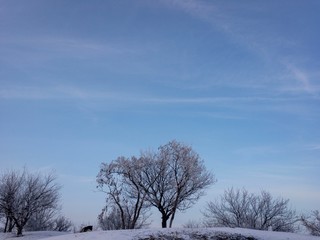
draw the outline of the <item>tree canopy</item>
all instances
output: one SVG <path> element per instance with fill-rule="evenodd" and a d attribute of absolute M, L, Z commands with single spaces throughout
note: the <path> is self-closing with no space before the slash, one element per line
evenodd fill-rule
<path fill-rule="evenodd" d="M 56 178 L 53 174 L 43 175 L 36 173 L 28 173 L 25 168 L 23 172 L 15 171 L 9 171 L 1 176 L 0 187 L 0 211 L 4 213 L 6 218 L 5 231 L 12 231 L 13 227 L 15 226 L 17 230 L 17 235 L 21 235 L 24 228 L 30 219 L 38 213 L 49 211 L 58 207 L 60 185 L 55 183 Z"/>
<path fill-rule="evenodd" d="M 108 164 L 103 163 L 97 177 L 98 187 L 107 192 L 108 196 L 121 212 L 125 205 L 134 203 L 134 213 L 139 214 L 142 208 L 152 206 L 160 211 L 162 218 L 162 227 L 167 227 L 167 221 L 170 219 L 169 227 L 171 227 L 177 210 L 185 210 L 191 207 L 200 197 L 204 195 L 204 190 L 216 181 L 213 174 L 206 169 L 203 161 L 195 151 L 189 146 L 174 140 L 166 144 L 159 147 L 157 151 L 150 151 L 142 152 L 140 156 L 128 158 L 120 157 Z M 134 214 L 132 221 L 140 217 Z M 127 202 L 123 201 L 127 198 Z"/>
<path fill-rule="evenodd" d="M 269 193 L 262 190 L 260 194 L 249 193 L 246 189 L 234 189 L 232 188 L 225 191 L 219 201 L 212 201 L 207 204 L 207 207 L 203 214 L 204 214 L 206 226 L 225 227 L 234 227 L 249 228 L 261 230 L 269 230 L 270 228 L 274 231 L 280 231 L 291 232 L 295 231 L 295 224 L 298 219 L 294 210 L 289 209 L 289 199 L 275 198 Z"/>

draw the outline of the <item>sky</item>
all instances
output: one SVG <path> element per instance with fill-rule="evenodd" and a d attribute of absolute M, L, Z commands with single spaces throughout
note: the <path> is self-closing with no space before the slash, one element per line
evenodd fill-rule
<path fill-rule="evenodd" d="M 95 179 L 102 162 L 109 162 L 120 156 L 138 156 L 141 151 L 157 148 L 174 139 L 189 145 L 201 156 L 208 170 L 213 172 L 218 181 L 194 207 L 183 213 L 178 213 L 174 225 L 179 226 L 187 221 L 200 219 L 206 202 L 216 200 L 228 187 L 245 188 L 251 192 L 269 191 L 272 195 L 290 199 L 290 205 L 300 213 L 319 209 L 320 195 L 320 44 L 320 0 L 269 0 L 227 0 L 165 0 L 151 1 L 145 0 L 93 1 L 75 0 L 0 0 L 0 170 L 27 168 L 31 171 L 49 172 L 54 171 L 61 186 L 61 201 L 63 214 L 77 224 L 94 224 L 105 203 L 105 194 L 97 191 Z M 155 210 L 152 224 L 160 227 L 160 216 Z"/>

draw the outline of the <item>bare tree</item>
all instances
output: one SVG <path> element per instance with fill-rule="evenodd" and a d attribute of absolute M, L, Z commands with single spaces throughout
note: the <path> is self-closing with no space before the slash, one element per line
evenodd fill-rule
<path fill-rule="evenodd" d="M 73 225 L 73 224 L 70 220 L 63 216 L 60 216 L 56 218 L 53 222 L 53 226 L 52 230 L 57 231 L 64 232 L 71 231 L 71 229 Z"/>
<path fill-rule="evenodd" d="M 28 221 L 25 226 L 25 230 L 28 231 L 43 231 L 52 230 L 53 228 L 53 222 L 55 217 L 57 213 L 57 209 L 53 208 L 48 208 L 50 209 L 44 209 L 33 214 L 32 215 Z"/>
<path fill-rule="evenodd" d="M 30 219 L 28 221 L 25 226 L 25 230 L 28 231 L 70 231 L 73 225 L 71 221 L 65 217 L 61 215 L 59 215 L 59 209 L 51 208 L 49 209 L 45 209 L 41 211 L 34 213 Z"/>
<path fill-rule="evenodd" d="M 303 224 L 310 233 L 312 235 L 316 236 L 320 236 L 320 214 L 318 210 L 314 210 L 316 211 L 312 211 L 311 216 L 305 217 L 307 216 L 302 216 L 301 219 L 302 224 Z"/>
<path fill-rule="evenodd" d="M 157 153 L 149 152 L 142 155 L 143 160 L 144 158 L 145 167 L 141 168 L 141 179 L 140 183 L 147 195 L 147 200 L 155 207 L 159 210 L 162 216 L 162 227 L 167 228 L 167 221 L 170 219 L 169 227 L 172 227 L 173 222 L 177 210 L 183 211 L 191 207 L 200 197 L 204 195 L 204 190 L 215 182 L 214 176 L 208 171 L 206 169 L 203 162 L 195 151 L 189 146 L 188 146 L 174 140 L 160 147 Z"/>
<path fill-rule="evenodd" d="M 1 179 L 0 192 L 0 208 L 4 210 L 8 220 L 8 222 L 13 221 L 17 231 L 17 235 L 22 235 L 23 229 L 32 216 L 47 209 L 54 209 L 58 207 L 59 194 L 58 194 L 60 187 L 55 182 L 56 178 L 51 174 L 46 175 L 36 174 L 32 174 L 24 170 L 23 172 L 13 171 L 3 175 Z"/>
<path fill-rule="evenodd" d="M 19 172 L 11 171 L 12 172 L 5 173 L 1 176 L 0 187 L 0 207 L 1 211 L 5 216 L 5 223 L 4 232 L 12 232 L 13 229 L 15 225 L 15 222 L 13 218 L 13 215 L 16 204 L 16 194 L 23 183 L 23 180 L 25 173 L 20 174 Z"/>
<path fill-rule="evenodd" d="M 121 219 L 121 213 L 119 209 L 115 206 L 110 207 L 112 208 L 108 207 L 103 208 L 101 213 L 99 214 L 98 219 L 98 223 L 99 227 L 103 230 L 116 230 L 123 229 L 123 225 Z"/>
<path fill-rule="evenodd" d="M 194 220 L 190 220 L 188 221 L 184 224 L 183 225 L 184 228 L 200 228 L 204 227 L 202 223 L 202 222 Z"/>
<path fill-rule="evenodd" d="M 206 226 L 217 226 L 234 227 L 249 228 L 263 230 L 267 230 L 271 228 L 274 231 L 281 231 L 292 232 L 296 229 L 295 224 L 297 221 L 296 213 L 288 207 L 289 200 L 280 198 L 274 199 L 269 192 L 263 191 L 258 195 L 253 194 L 244 189 L 240 190 L 235 190 L 232 188 L 225 191 L 223 196 L 221 196 L 220 201 L 209 202 L 204 213 Z"/>
<path fill-rule="evenodd" d="M 183 211 L 191 207 L 204 193 L 204 189 L 215 182 L 215 178 L 205 167 L 203 162 L 195 151 L 191 147 L 175 141 L 172 141 L 167 144 L 159 147 L 159 151 L 155 152 L 150 151 L 142 153 L 139 158 L 133 157 L 129 158 L 121 157 L 109 164 L 103 163 L 97 177 L 98 187 L 100 190 L 106 192 L 108 196 L 107 202 L 116 207 L 122 223 L 122 228 L 135 228 L 138 220 L 149 206 L 154 206 L 159 210 L 162 216 L 162 227 L 167 227 L 167 222 L 170 218 L 170 227 L 171 227 L 177 210 Z"/>
<path fill-rule="evenodd" d="M 98 187 L 103 192 L 107 193 L 107 206 L 100 217 L 100 221 L 104 221 L 103 215 L 107 215 L 107 219 L 111 217 L 108 214 L 114 215 L 115 213 L 122 223 L 120 227 L 117 222 L 113 224 L 112 228 L 130 229 L 137 228 L 141 225 L 141 222 L 145 222 L 147 217 L 148 217 L 147 212 L 149 205 L 145 200 L 146 198 L 146 194 L 139 183 L 140 177 L 139 167 L 141 164 L 141 160 L 134 157 L 130 159 L 124 157 L 120 157 L 109 164 L 105 163 L 102 164 L 100 171 L 97 177 Z M 107 211 L 108 209 L 112 209 L 111 213 Z M 108 208 L 109 204 L 112 208 Z"/>
<path fill-rule="evenodd" d="M 102 230 L 116 230 L 123 229 L 123 226 L 121 214 L 122 214 L 118 207 L 114 205 L 110 205 L 101 210 L 103 211 L 99 214 L 98 218 L 98 222 L 99 226 Z M 134 229 L 139 229 L 148 226 L 149 224 L 147 221 L 148 217 L 142 217 L 146 215 L 142 214 L 138 221 L 136 223 Z M 131 207 L 126 206 L 124 213 L 126 215 L 125 219 L 127 220 L 126 225 L 130 227 L 130 212 L 134 209 L 131 205 Z"/>

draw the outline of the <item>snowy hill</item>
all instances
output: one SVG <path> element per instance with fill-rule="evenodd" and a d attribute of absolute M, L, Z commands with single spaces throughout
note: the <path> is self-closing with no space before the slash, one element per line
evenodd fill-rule
<path fill-rule="evenodd" d="M 77 233 L 45 232 L 26 232 L 23 237 L 18 238 L 10 234 L 0 233 L 0 240 L 68 240 L 154 240 L 158 239 L 165 240 L 198 240 L 202 239 L 221 240 L 226 240 L 230 239 L 235 240 L 319 240 L 320 238 L 314 236 L 291 233 L 274 232 L 245 229 L 235 228 L 214 228 L 192 229 L 184 229 L 180 228 L 174 229 L 151 229 L 129 230 L 107 231 L 98 231 L 83 233 Z"/>

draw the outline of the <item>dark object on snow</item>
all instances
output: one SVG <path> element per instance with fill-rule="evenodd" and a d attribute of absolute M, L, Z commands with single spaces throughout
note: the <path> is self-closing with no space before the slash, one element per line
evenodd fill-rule
<path fill-rule="evenodd" d="M 82 228 L 80 232 L 85 232 L 92 231 L 93 230 L 93 226 L 86 226 Z"/>

